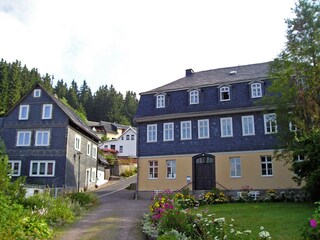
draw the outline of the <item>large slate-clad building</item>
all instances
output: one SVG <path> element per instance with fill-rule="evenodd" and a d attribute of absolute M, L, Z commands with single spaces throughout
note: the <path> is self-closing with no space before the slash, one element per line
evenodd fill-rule
<path fill-rule="evenodd" d="M 230 190 L 238 190 L 247 185 L 258 190 L 296 188 L 297 186 L 291 179 L 292 175 L 287 166 L 283 166 L 283 162 L 273 160 L 273 151 L 277 145 L 277 138 L 275 134 L 277 132 L 276 115 L 273 108 L 266 109 L 260 102 L 272 82 L 268 77 L 269 63 L 255 64 L 217 69 L 199 72 L 195 72 L 191 69 L 187 69 L 185 77 L 150 91 L 141 93 L 139 105 L 135 118 L 138 128 L 138 161 L 139 165 L 138 186 L 138 191 L 150 191 L 162 189 L 179 189 L 189 184 L 188 187 L 194 190 L 207 190 L 215 187 Z"/>

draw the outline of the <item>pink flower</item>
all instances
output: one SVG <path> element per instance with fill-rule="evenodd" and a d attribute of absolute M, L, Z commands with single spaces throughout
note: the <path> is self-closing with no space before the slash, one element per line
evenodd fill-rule
<path fill-rule="evenodd" d="M 316 228 L 317 226 L 317 221 L 315 219 L 311 219 L 310 221 L 310 225 L 312 228 Z"/>

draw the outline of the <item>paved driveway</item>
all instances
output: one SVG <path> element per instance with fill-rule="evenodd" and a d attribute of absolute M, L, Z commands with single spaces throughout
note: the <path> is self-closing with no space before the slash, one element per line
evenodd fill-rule
<path fill-rule="evenodd" d="M 123 189 L 131 183 L 129 182 L 135 182 L 135 177 L 127 180 L 122 180 L 112 185 L 103 187 L 95 192 L 100 196 L 101 205 L 87 215 L 81 220 L 73 225 L 64 235 L 58 238 L 62 240 L 104 240 L 102 239 L 111 240 L 142 240 L 143 236 L 140 231 L 141 227 L 141 220 L 144 213 L 148 212 L 148 207 L 150 203 L 150 200 L 132 200 L 133 191 Z"/>

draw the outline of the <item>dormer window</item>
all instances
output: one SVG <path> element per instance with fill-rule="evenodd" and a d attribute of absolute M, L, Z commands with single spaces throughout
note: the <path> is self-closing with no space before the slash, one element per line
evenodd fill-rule
<path fill-rule="evenodd" d="M 230 87 L 228 86 L 223 86 L 225 87 L 221 87 L 220 90 L 220 101 L 230 101 Z"/>
<path fill-rule="evenodd" d="M 35 97 L 40 97 L 41 95 L 41 89 L 34 89 L 33 96 L 33 97 L 37 98 Z"/>
<path fill-rule="evenodd" d="M 29 116 L 29 105 L 20 105 L 19 112 L 19 120 L 28 120 Z"/>
<path fill-rule="evenodd" d="M 199 104 L 199 90 L 193 90 L 189 92 L 189 103 L 192 104 Z"/>
<path fill-rule="evenodd" d="M 165 94 L 160 94 L 156 96 L 156 108 L 165 108 Z"/>
<path fill-rule="evenodd" d="M 251 98 L 257 98 L 262 97 L 262 84 L 260 83 L 252 83 L 251 86 Z"/>

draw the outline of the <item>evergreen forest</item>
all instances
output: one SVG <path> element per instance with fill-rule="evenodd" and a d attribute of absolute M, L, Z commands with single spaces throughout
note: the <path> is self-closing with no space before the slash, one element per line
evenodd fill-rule
<path fill-rule="evenodd" d="M 83 116 L 90 121 L 100 121 L 115 122 L 121 124 L 134 126 L 133 118 L 138 105 L 138 100 L 135 92 L 131 91 L 126 91 L 125 97 L 121 92 L 116 91 L 112 84 L 100 86 L 96 92 L 92 93 L 90 87 L 84 79 L 80 87 L 74 79 L 69 87 L 63 79 L 58 80 L 55 86 L 53 85 L 54 75 L 50 75 L 47 73 L 42 76 L 36 68 L 28 69 L 26 65 L 22 66 L 21 62 L 17 60 L 15 62 L 9 63 L 1 58 L 0 65 L 0 117 L 2 116 L 19 101 L 19 99 L 33 87 L 37 83 L 41 84 L 45 89 L 53 94 L 56 94 L 61 100 L 69 105 L 79 114 Z"/>

